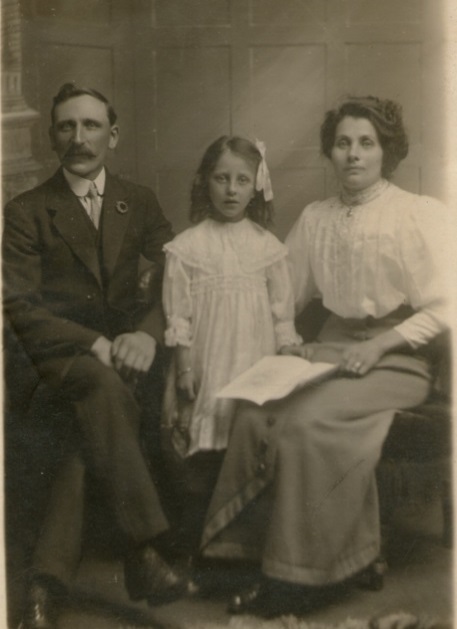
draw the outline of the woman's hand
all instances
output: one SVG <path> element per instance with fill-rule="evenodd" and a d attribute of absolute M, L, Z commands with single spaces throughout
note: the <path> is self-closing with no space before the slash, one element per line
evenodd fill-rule
<path fill-rule="evenodd" d="M 176 386 L 177 385 L 178 394 L 186 401 L 194 401 L 196 397 L 196 387 L 194 377 L 192 370 L 189 370 L 178 373 Z"/>
<path fill-rule="evenodd" d="M 341 369 L 353 375 L 360 376 L 364 375 L 377 364 L 385 352 L 375 338 L 370 340 L 365 341 L 348 346 L 343 352 L 340 365 Z"/>
<path fill-rule="evenodd" d="M 280 348 L 279 353 L 281 355 L 293 355 L 298 356 L 304 359 L 310 360 L 313 356 L 315 352 L 315 347 L 311 344 L 303 344 L 301 345 L 287 345 Z"/>
<path fill-rule="evenodd" d="M 398 349 L 407 345 L 406 341 L 397 330 L 392 329 L 372 339 L 351 345 L 343 350 L 340 366 L 342 370 L 354 375 L 363 376 L 378 363 L 384 354 Z"/>

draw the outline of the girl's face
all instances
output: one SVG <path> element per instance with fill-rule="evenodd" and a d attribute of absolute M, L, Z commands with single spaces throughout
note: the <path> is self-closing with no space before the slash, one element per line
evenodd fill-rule
<path fill-rule="evenodd" d="M 354 191 L 362 190 L 377 182 L 382 176 L 383 152 L 375 128 L 367 118 L 357 118 L 346 116 L 337 125 L 334 144 L 331 153 L 331 160 L 338 178 L 344 188 Z"/>
<path fill-rule="evenodd" d="M 222 220 L 236 223 L 244 217 L 246 208 L 255 193 L 256 166 L 248 160 L 226 149 L 222 154 L 209 178 L 209 195 L 212 203 L 217 213 Z"/>

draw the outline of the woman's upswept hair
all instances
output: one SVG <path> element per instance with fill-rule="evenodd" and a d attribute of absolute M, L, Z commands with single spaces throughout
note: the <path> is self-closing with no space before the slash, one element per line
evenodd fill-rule
<path fill-rule="evenodd" d="M 229 151 L 252 163 L 255 167 L 256 172 L 263 157 L 254 143 L 247 139 L 241 137 L 224 135 L 219 138 L 208 147 L 204 154 L 193 181 L 191 191 L 191 198 L 190 219 L 192 223 L 199 223 L 207 217 L 214 215 L 215 209 L 211 201 L 209 193 L 209 179 L 214 170 L 219 159 L 225 151 Z M 253 221 L 264 227 L 271 225 L 273 221 L 273 201 L 265 201 L 263 191 L 255 190 L 254 195 L 246 209 L 246 215 Z"/>
<path fill-rule="evenodd" d="M 321 149 L 323 154 L 330 159 L 335 140 L 337 126 L 344 117 L 365 118 L 371 122 L 375 129 L 383 151 L 382 177 L 388 178 L 392 175 L 401 160 L 407 156 L 409 146 L 406 132 L 403 123 L 401 106 L 396 102 L 371 96 L 364 97 L 350 97 L 337 108 L 326 113 L 320 132 Z"/>

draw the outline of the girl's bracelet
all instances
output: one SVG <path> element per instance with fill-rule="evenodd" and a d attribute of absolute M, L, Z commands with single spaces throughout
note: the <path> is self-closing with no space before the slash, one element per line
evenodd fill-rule
<path fill-rule="evenodd" d="M 192 371 L 192 367 L 188 367 L 183 369 L 177 372 L 179 373 L 177 374 L 178 378 L 185 374 L 190 372 Z"/>

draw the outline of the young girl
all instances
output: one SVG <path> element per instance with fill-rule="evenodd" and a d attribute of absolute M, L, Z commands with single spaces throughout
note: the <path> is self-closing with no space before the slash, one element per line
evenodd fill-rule
<path fill-rule="evenodd" d="M 222 452 L 227 446 L 235 400 L 216 399 L 216 394 L 228 383 L 264 356 L 275 354 L 282 346 L 301 343 L 294 327 L 294 305 L 286 258 L 287 250 L 266 228 L 272 221 L 272 192 L 263 144 L 238 137 L 223 136 L 208 147 L 196 174 L 192 187 L 190 218 L 196 225 L 186 230 L 165 246 L 166 254 L 163 300 L 167 321 L 165 343 L 175 349 L 165 395 L 165 424 L 169 429 L 173 446 L 181 457 L 187 457 L 186 482 L 193 482 L 188 474 L 204 470 L 206 494 L 210 493 Z M 196 493 L 202 493 L 201 480 Z"/>

